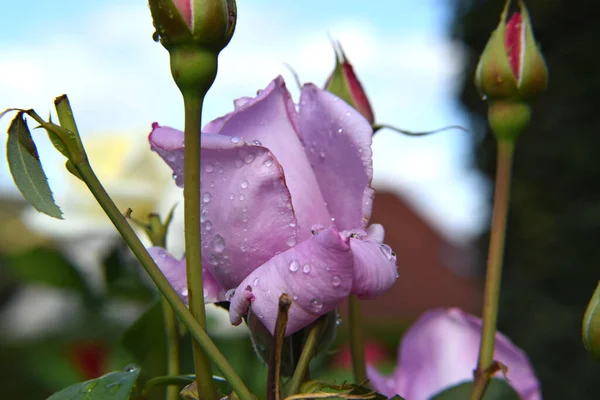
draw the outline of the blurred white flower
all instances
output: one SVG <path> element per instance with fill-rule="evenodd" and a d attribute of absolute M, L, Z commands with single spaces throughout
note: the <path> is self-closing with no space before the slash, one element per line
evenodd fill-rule
<path fill-rule="evenodd" d="M 182 190 L 175 186 L 169 169 L 156 154 L 151 151 L 147 139 L 149 128 L 123 132 L 102 134 L 84 137 L 84 143 L 91 165 L 105 188 L 119 209 L 124 212 L 130 207 L 133 211 L 132 217 L 144 221 L 149 213 L 155 212 L 164 217 L 172 206 L 182 201 Z M 93 286 L 102 285 L 100 262 L 119 234 L 85 185 L 63 168 L 58 181 L 62 184 L 55 188 L 56 200 L 64 214 L 64 220 L 59 220 L 48 217 L 28 207 L 23 216 L 25 223 L 31 230 L 54 239 L 59 247 L 75 262 L 90 279 Z M 177 254 L 183 254 L 183 231 L 182 210 L 176 209 L 175 215 L 168 238 L 170 251 Z M 145 244 L 150 245 L 143 231 L 131 224 Z"/>

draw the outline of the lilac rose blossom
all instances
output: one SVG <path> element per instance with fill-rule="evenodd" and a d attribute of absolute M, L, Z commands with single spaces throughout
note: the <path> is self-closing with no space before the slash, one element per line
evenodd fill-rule
<path fill-rule="evenodd" d="M 255 97 L 236 100 L 234 111 L 207 124 L 201 135 L 201 237 L 205 298 L 207 302 L 230 300 L 230 321 L 237 326 L 250 308 L 272 333 L 274 328 L 280 293 L 286 293 L 293 298 L 286 334 L 290 335 L 333 309 L 351 293 L 361 298 L 372 298 L 390 287 L 398 277 L 395 254 L 383 242 L 384 232 L 380 225 L 366 226 L 371 214 L 374 192 L 370 185 L 372 177 L 372 128 L 362 115 L 335 96 L 311 84 L 303 86 L 298 112 L 282 78 L 278 77 Z M 183 132 L 154 124 L 150 138 L 151 148 L 159 154 L 173 170 L 175 181 L 181 187 L 183 183 Z M 152 248 L 150 253 L 184 301 L 187 294 L 184 261 L 175 260 L 162 249 Z"/>
<path fill-rule="evenodd" d="M 368 366 L 368 374 L 372 387 L 379 392 L 389 397 L 398 395 L 411 400 L 427 400 L 442 391 L 463 382 L 473 380 L 473 371 L 477 365 L 482 323 L 480 319 L 455 308 L 431 310 L 422 315 L 405 334 L 400 344 L 397 368 L 391 376 L 382 376 L 373 366 Z M 542 400 L 540 385 L 526 354 L 512 343 L 507 337 L 497 332 L 494 359 L 507 366 L 508 370 L 506 375 L 507 381 L 523 400 Z M 503 378 L 502 373 L 497 373 L 495 378 Z"/>

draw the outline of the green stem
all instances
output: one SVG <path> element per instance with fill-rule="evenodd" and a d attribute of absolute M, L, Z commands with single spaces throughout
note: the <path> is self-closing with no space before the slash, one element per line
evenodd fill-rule
<path fill-rule="evenodd" d="M 201 240 L 200 235 L 201 231 L 200 212 L 201 197 L 200 188 L 200 148 L 201 117 L 203 101 L 203 96 L 188 93 L 183 95 L 185 114 L 184 159 L 184 218 L 185 234 L 186 266 L 188 289 L 189 309 L 202 327 L 206 329 L 206 321 L 203 288 L 203 281 L 201 251 Z M 212 371 L 209 359 L 198 344 L 194 342 L 193 347 L 194 362 L 197 379 L 198 392 L 200 399 L 217 399 L 216 388 L 212 379 Z"/>
<path fill-rule="evenodd" d="M 253 400 L 254 398 L 241 379 L 233 369 L 227 360 L 218 349 L 202 327 L 187 308 L 153 260 L 140 240 L 105 190 L 92 169 L 88 161 L 84 160 L 74 165 L 80 175 L 96 199 L 157 287 L 178 316 L 190 331 L 191 335 L 200 346 L 211 358 L 241 400 Z"/>
<path fill-rule="evenodd" d="M 179 350 L 180 344 L 180 338 L 178 330 L 176 317 L 174 311 L 164 297 L 162 301 L 167 343 L 167 376 L 176 376 L 180 374 L 180 354 Z M 174 385 L 168 385 L 166 394 L 167 400 L 175 400 L 179 399 L 179 387 Z"/>
<path fill-rule="evenodd" d="M 481 399 L 485 393 L 490 377 L 485 371 L 492 366 L 495 344 L 495 338 L 500 291 L 508 209 L 510 193 L 512 160 L 514 151 L 514 141 L 499 139 L 497 143 L 497 164 L 493 210 L 490 241 L 487 264 L 484 297 L 482 334 L 474 386 L 471 399 Z"/>
<path fill-rule="evenodd" d="M 316 349 L 321 332 L 325 322 L 325 317 L 322 316 L 308 328 L 308 334 L 301 354 L 289 384 L 288 389 L 288 394 L 293 395 L 299 392 L 301 385 L 309 371 L 309 365 Z"/>
<path fill-rule="evenodd" d="M 176 376 L 180 375 L 180 336 L 176 316 L 172 308 L 164 296 L 162 296 L 163 318 L 164 316 L 167 355 L 167 376 Z M 153 245 L 159 247 L 166 248 L 166 238 L 167 228 L 172 220 L 173 212 L 173 207 L 167 217 L 164 224 L 162 224 L 158 215 L 151 215 L 149 219 L 147 232 Z M 166 400 L 178 400 L 180 389 L 177 385 L 172 384 L 166 386 Z M 142 225 L 138 221 L 138 225 Z"/>
<path fill-rule="evenodd" d="M 359 299 L 355 296 L 350 296 L 349 301 L 349 335 L 354 379 L 356 384 L 362 384 L 367 381 L 366 366 L 364 344 L 362 330 L 360 303 Z"/>

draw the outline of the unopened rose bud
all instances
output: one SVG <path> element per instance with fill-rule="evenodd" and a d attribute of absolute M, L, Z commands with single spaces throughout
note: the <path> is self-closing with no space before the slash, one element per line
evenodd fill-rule
<path fill-rule="evenodd" d="M 177 45 L 195 45 L 218 54 L 229 42 L 233 34 L 236 22 L 236 5 L 235 0 L 149 0 L 150 9 L 157 35 L 161 42 L 168 50 Z"/>
<path fill-rule="evenodd" d="M 524 129 L 529 123 L 531 111 L 529 102 L 546 90 L 548 74 L 544 60 L 535 42 L 528 12 L 522 0 L 519 0 L 519 11 L 514 13 L 507 21 L 510 0 L 507 0 L 498 26 L 491 36 L 480 59 L 475 76 L 475 84 L 484 99 L 489 101 L 490 107 L 488 113 L 489 123 L 497 138 L 501 139 L 514 140 Z"/>
<path fill-rule="evenodd" d="M 521 0 L 519 2 L 520 11 L 514 13 L 506 23 L 510 0 L 508 0 L 502 14 L 500 23 L 497 28 L 492 34 L 481 57 L 476 71 L 475 84 L 483 96 L 490 100 L 527 100 L 535 97 L 545 90 L 547 83 L 547 69 L 543 58 L 535 42 L 528 12 L 525 6 Z"/>
<path fill-rule="evenodd" d="M 333 43 L 336 56 L 336 65 L 334 70 L 328 79 L 325 85 L 326 90 L 344 100 L 358 111 L 373 125 L 374 121 L 374 115 L 369 101 L 364 90 L 344 52 L 338 41 Z"/>
<path fill-rule="evenodd" d="M 582 328 L 582 337 L 585 348 L 597 358 L 600 359 L 600 282 L 595 290 L 589 303 L 583 319 Z"/>

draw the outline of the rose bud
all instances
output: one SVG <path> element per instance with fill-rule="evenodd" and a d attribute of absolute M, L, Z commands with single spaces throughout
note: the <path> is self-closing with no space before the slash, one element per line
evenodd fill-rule
<path fill-rule="evenodd" d="M 475 83 L 483 98 L 490 102 L 488 117 L 490 125 L 498 139 L 514 140 L 529 123 L 531 111 L 529 102 L 543 92 L 547 85 L 548 74 L 544 60 L 535 42 L 528 12 L 523 2 L 519 1 L 519 12 L 515 12 L 506 23 L 510 1 L 508 0 L 501 16 L 501 20 L 497 28 L 492 34 L 484 50 L 476 70 Z"/>
<path fill-rule="evenodd" d="M 216 54 L 222 50 L 229 42 L 233 34 L 236 22 L 236 5 L 235 0 L 149 0 L 150 8 L 156 30 L 155 34 L 164 46 L 169 50 L 179 44 L 190 44 L 197 45 Z"/>
<path fill-rule="evenodd" d="M 336 54 L 336 65 L 334 70 L 325 83 L 325 89 L 342 99 L 358 111 L 373 125 L 374 121 L 374 115 L 369 101 L 364 90 L 344 52 L 340 42 L 333 42 L 334 50 Z"/>
<path fill-rule="evenodd" d="M 476 72 L 475 83 L 479 91 L 489 100 L 502 99 L 522 99 L 527 100 L 535 97 L 545 90 L 547 83 L 547 69 L 543 58 L 535 42 L 528 12 L 523 2 L 519 1 L 520 12 L 514 12 L 506 24 L 506 19 L 510 2 L 507 1 L 498 26 L 491 36 L 480 59 Z"/>

